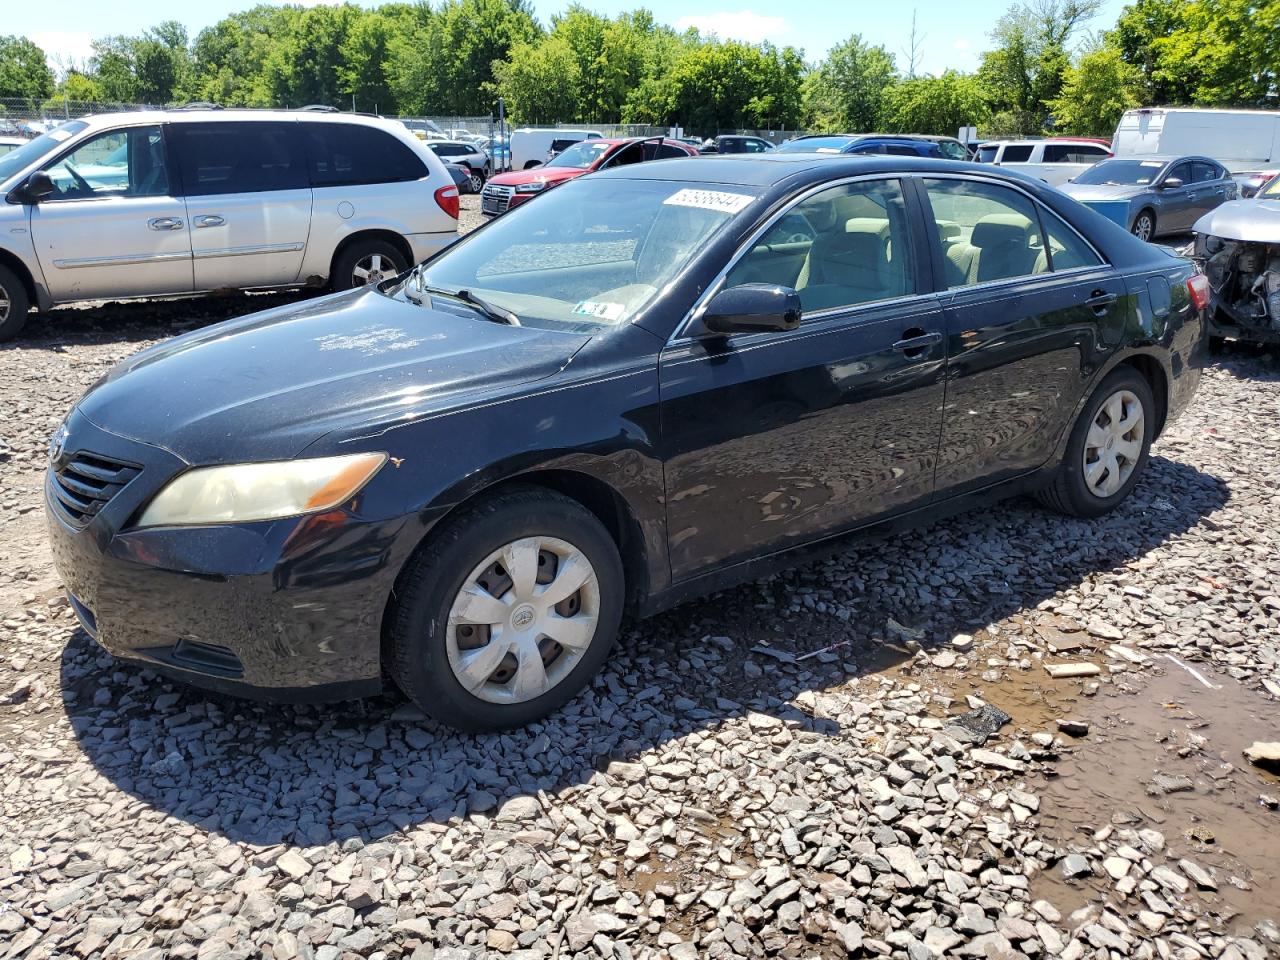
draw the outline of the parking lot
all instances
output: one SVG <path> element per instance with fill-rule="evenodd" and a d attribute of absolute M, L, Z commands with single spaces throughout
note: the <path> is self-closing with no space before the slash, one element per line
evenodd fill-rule
<path fill-rule="evenodd" d="M 1280 356 L 1231 344 L 1208 369 L 1193 408 L 1157 441 L 1146 477 L 1116 512 L 1098 521 L 1067 520 L 1021 499 L 887 540 L 846 544 L 833 557 L 626 625 L 617 650 L 591 688 L 545 722 L 501 735 L 464 736 L 433 726 L 399 696 L 322 707 L 265 705 L 192 691 L 103 654 L 75 624 L 44 545 L 41 487 L 48 437 L 79 394 L 118 360 L 170 335 L 305 295 L 271 294 L 65 308 L 32 320 L 23 338 L 0 347 L 0 877 L 0 957 L 250 958 L 703 957 L 1257 958 L 1280 955 L 1280 778 L 1242 755 L 1252 743 L 1280 741 L 1280 491 Z M 476 225 L 478 197 L 463 197 L 463 230 Z M 1066 663 L 1078 676 L 1056 678 L 1045 668 Z"/>

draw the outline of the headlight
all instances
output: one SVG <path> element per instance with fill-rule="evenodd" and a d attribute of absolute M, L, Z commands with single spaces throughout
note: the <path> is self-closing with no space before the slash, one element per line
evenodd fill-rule
<path fill-rule="evenodd" d="M 205 467 L 193 469 L 176 477 L 152 500 L 143 513 L 138 526 L 188 525 L 245 522 L 281 518 L 326 510 L 341 504 L 360 490 L 386 462 L 388 455 L 379 452 L 300 460 Z"/>
<path fill-rule="evenodd" d="M 545 181 L 534 181 L 529 183 L 519 184 L 515 187 L 515 192 L 520 193 L 532 193 L 542 191 L 546 185 Z"/>

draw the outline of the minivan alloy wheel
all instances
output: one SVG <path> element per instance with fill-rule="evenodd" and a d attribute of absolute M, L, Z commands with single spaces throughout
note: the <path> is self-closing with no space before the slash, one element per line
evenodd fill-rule
<path fill-rule="evenodd" d="M 453 601 L 446 625 L 446 653 L 455 678 L 473 696 L 492 703 L 520 703 L 539 697 L 563 681 L 580 661 L 595 637 L 602 596 L 596 571 L 582 550 L 562 539 L 542 536 L 517 539 L 494 551 L 472 570 Z"/>
<path fill-rule="evenodd" d="M 398 275 L 399 271 L 398 266 L 379 253 L 372 253 L 357 261 L 353 269 L 352 275 L 353 279 L 352 286 L 356 287 L 378 283 L 385 279 Z"/>
<path fill-rule="evenodd" d="M 1088 431 L 1084 447 L 1083 468 L 1084 477 L 1088 490 L 1099 498 L 1111 497 L 1126 483 L 1137 465 L 1142 454 L 1145 422 L 1145 414 L 1142 402 L 1133 392 L 1123 389 L 1111 395 L 1100 407 Z"/>

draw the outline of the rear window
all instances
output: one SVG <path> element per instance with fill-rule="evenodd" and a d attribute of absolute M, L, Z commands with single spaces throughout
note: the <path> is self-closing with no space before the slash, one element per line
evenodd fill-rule
<path fill-rule="evenodd" d="M 982 145 L 978 151 L 978 162 L 985 163 L 993 163 L 999 150 L 999 145 Z"/>
<path fill-rule="evenodd" d="M 197 196 L 302 189 L 309 187 L 304 160 L 296 135 L 296 122 L 219 122 L 215 123 L 172 123 L 168 130 L 180 173 L 183 190 L 187 196 Z"/>
<path fill-rule="evenodd" d="M 831 136 L 833 137 L 810 137 L 791 141 L 781 144 L 777 149 L 784 152 L 826 152 L 837 153 L 841 152 L 851 143 L 851 139 L 847 137 Z"/>
<path fill-rule="evenodd" d="M 408 146 L 386 132 L 365 125 L 308 122 L 306 138 L 311 181 L 316 187 L 413 181 L 426 177 L 428 172 L 424 163 Z"/>
<path fill-rule="evenodd" d="M 1006 145 L 1001 161 L 1003 163 L 1022 163 L 1030 160 L 1033 149 L 1032 145 Z"/>

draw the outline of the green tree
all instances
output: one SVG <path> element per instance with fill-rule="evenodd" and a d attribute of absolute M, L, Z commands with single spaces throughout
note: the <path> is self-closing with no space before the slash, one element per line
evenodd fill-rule
<path fill-rule="evenodd" d="M 960 127 L 968 125 L 983 126 L 988 118 L 989 111 L 980 79 L 974 75 L 949 71 L 938 77 L 921 77 L 900 81 L 887 94 L 885 108 L 885 127 L 890 132 L 906 132 L 955 136 Z"/>
<path fill-rule="evenodd" d="M 496 83 L 505 100 L 508 114 L 523 124 L 552 124 L 577 117 L 580 102 L 579 95 L 580 76 L 578 62 L 564 37 L 553 34 L 536 43 L 521 43 L 511 48 L 508 59 L 498 64 L 495 70 Z"/>
<path fill-rule="evenodd" d="M 1082 55 L 1078 64 L 1066 70 L 1061 96 L 1050 102 L 1056 129 L 1075 135 L 1111 135 L 1124 111 L 1140 105 L 1143 88 L 1142 77 L 1138 68 L 1124 61 L 1118 49 L 1105 46 Z"/>
<path fill-rule="evenodd" d="M 101 87 L 94 78 L 82 72 L 73 69 L 68 71 L 56 87 L 55 98 L 61 100 L 100 103 L 105 99 Z"/>
<path fill-rule="evenodd" d="M 421 14 L 410 4 L 389 4 L 360 13 L 344 39 L 340 52 L 342 63 L 340 70 L 341 89 L 345 96 L 353 99 L 358 109 L 379 112 L 394 112 L 396 98 L 391 88 L 387 70 L 391 44 L 395 37 L 413 30 Z"/>
<path fill-rule="evenodd" d="M 12 97 L 30 100 L 42 100 L 50 96 L 54 89 L 54 78 L 42 49 L 25 37 L 5 36 L 0 38 L 0 97 Z"/>
<path fill-rule="evenodd" d="M 818 129 L 852 132 L 872 132 L 881 126 L 886 94 L 898 79 L 894 58 L 883 46 L 870 46 L 858 35 L 854 35 L 829 51 L 826 59 L 804 79 L 805 124 Z"/>
<path fill-rule="evenodd" d="M 298 7 L 277 7 L 264 4 L 221 20 L 198 34 L 192 48 L 195 65 L 195 97 L 228 106 L 267 106 L 273 103 L 266 65 L 277 40 L 290 32 L 292 22 L 303 13 Z"/>
<path fill-rule="evenodd" d="M 754 46 L 734 41 L 725 42 L 711 41 L 692 48 L 674 65 L 663 85 L 660 121 L 681 123 L 700 133 L 711 134 L 721 130 L 743 128 L 795 128 L 800 121 L 803 63 L 798 51 L 790 47 L 779 50 L 768 44 Z"/>
<path fill-rule="evenodd" d="M 1109 39 L 1119 50 L 1122 58 L 1140 71 L 1144 84 L 1144 99 L 1153 104 L 1186 104 L 1191 102 L 1194 79 L 1180 69 L 1167 71 L 1160 41 L 1186 30 L 1188 12 L 1193 0 L 1137 0 L 1122 10 Z"/>
<path fill-rule="evenodd" d="M 341 73 L 344 66 L 341 51 L 348 34 L 360 13 L 359 8 L 346 4 L 339 6 L 320 5 L 303 10 L 289 22 L 283 36 L 277 36 L 265 64 L 266 81 L 273 105 L 295 107 L 312 104 L 350 107 L 350 102 L 343 88 Z"/>

